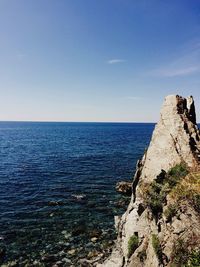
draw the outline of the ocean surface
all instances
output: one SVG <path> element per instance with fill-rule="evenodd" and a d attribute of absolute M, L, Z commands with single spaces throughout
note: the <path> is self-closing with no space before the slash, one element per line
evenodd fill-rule
<path fill-rule="evenodd" d="M 70 266 L 70 262 L 75 266 L 79 266 L 78 262 L 79 258 L 92 257 L 92 253 L 100 253 L 110 247 L 115 237 L 114 224 L 114 215 L 121 215 L 126 208 L 126 203 L 130 200 L 115 192 L 116 181 L 129 180 L 133 177 L 137 160 L 142 156 L 149 143 L 155 124 L 133 123 L 58 123 L 0 122 L 0 262 L 7 264 L 11 262 L 23 266 L 52 266 L 52 262 L 60 262 L 61 266 Z"/>

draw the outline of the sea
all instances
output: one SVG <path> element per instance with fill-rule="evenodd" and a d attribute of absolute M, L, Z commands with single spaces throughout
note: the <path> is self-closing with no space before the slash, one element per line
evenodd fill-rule
<path fill-rule="evenodd" d="M 134 174 L 137 160 L 141 158 L 150 141 L 155 124 L 151 123 L 92 123 L 20 122 L 0 122 L 0 266 L 80 266 L 80 259 L 90 259 L 98 255 L 110 253 L 116 234 L 114 226 L 114 216 L 122 215 L 130 200 L 128 196 L 124 196 L 116 192 L 115 186 L 118 181 L 131 181 Z"/>

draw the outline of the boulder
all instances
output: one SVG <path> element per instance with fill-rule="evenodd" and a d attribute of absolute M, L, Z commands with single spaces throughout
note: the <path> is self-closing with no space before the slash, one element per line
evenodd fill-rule
<path fill-rule="evenodd" d="M 116 191 L 125 195 L 131 196 L 132 192 L 132 184 L 131 182 L 121 181 L 117 183 L 115 189 L 116 187 Z"/>

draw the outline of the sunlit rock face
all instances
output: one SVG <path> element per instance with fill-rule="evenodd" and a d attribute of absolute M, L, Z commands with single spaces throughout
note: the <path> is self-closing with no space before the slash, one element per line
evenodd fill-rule
<path fill-rule="evenodd" d="M 140 180 L 141 179 L 144 179 L 150 182 L 159 174 L 162 169 L 166 171 L 175 165 L 183 161 L 190 167 L 194 167 L 194 165 L 198 165 L 200 152 L 199 132 L 198 128 L 196 124 L 196 116 L 195 111 L 194 102 L 192 97 L 187 98 L 183 98 L 180 96 L 171 95 L 166 97 L 163 105 L 161 110 L 160 119 L 154 130 L 151 141 L 149 147 L 145 156 L 145 160 Z"/>
<path fill-rule="evenodd" d="M 162 173 L 165 173 L 176 165 L 184 162 L 188 167 L 197 170 L 199 169 L 200 153 L 200 139 L 199 130 L 196 123 L 196 118 L 194 101 L 192 96 L 186 98 L 176 95 L 170 95 L 165 98 L 161 111 L 159 121 L 155 127 L 150 144 L 142 159 L 138 162 L 136 172 L 133 181 L 133 191 L 130 203 L 125 214 L 121 218 L 118 228 L 118 238 L 111 256 L 100 266 L 111 267 L 126 267 L 140 266 L 148 267 L 167 266 L 167 260 L 161 265 L 155 252 L 152 246 L 151 237 L 153 233 L 165 236 L 166 244 L 166 249 L 163 242 L 163 250 L 166 250 L 169 256 L 172 249 L 173 237 L 173 226 L 169 227 L 161 220 L 158 222 L 153 219 L 148 209 L 144 204 L 144 199 L 142 187 L 145 184 L 150 184 L 156 179 L 159 174 L 162 180 Z M 138 247 L 135 251 L 132 256 L 128 258 L 128 242 L 133 235 L 137 235 L 140 241 Z M 180 223 L 185 224 L 189 227 L 192 221 L 198 226 L 196 215 L 193 213 L 190 221 L 187 215 L 181 217 L 186 218 Z M 141 262 L 140 256 L 145 251 L 145 259 Z"/>

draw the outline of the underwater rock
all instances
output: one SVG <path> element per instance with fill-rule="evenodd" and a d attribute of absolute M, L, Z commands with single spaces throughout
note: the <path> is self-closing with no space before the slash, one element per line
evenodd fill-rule
<path fill-rule="evenodd" d="M 94 251 L 90 251 L 87 256 L 88 259 L 90 259 L 98 256 L 99 254 L 99 252 L 95 250 Z"/>
<path fill-rule="evenodd" d="M 68 250 L 67 253 L 72 256 L 76 254 L 76 249 L 70 249 L 72 250 Z"/>
<path fill-rule="evenodd" d="M 90 231 L 89 235 L 92 239 L 94 237 L 99 238 L 101 236 L 102 232 L 102 230 L 100 229 L 92 229 L 94 230 Z"/>
<path fill-rule="evenodd" d="M 49 201 L 48 204 L 48 206 L 59 206 L 64 205 L 64 202 L 60 201 Z"/>
<path fill-rule="evenodd" d="M 91 241 L 94 243 L 97 242 L 98 238 L 97 237 L 93 237 L 92 239 L 91 237 Z"/>
<path fill-rule="evenodd" d="M 78 225 L 73 228 L 75 229 L 72 229 L 72 236 L 77 236 L 81 234 L 84 234 L 86 232 L 86 228 L 85 224 L 81 225 Z"/>
<path fill-rule="evenodd" d="M 3 263 L 4 260 L 6 255 L 6 250 L 3 246 L 3 248 L 0 248 L 0 263 Z"/>
<path fill-rule="evenodd" d="M 84 194 L 73 194 L 71 195 L 75 200 L 79 200 L 78 201 L 86 199 L 86 195 Z"/>
<path fill-rule="evenodd" d="M 51 255 L 47 254 L 43 256 L 42 255 L 41 261 L 45 263 L 53 263 L 57 261 L 58 260 L 56 255 Z"/>

